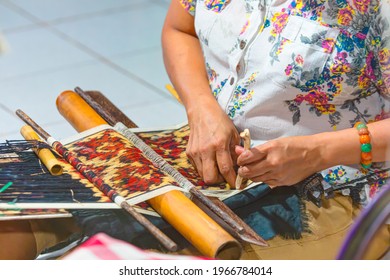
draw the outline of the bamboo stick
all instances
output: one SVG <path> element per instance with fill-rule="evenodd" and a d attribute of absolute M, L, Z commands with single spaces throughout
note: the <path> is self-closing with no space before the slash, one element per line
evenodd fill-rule
<path fill-rule="evenodd" d="M 158 213 L 180 233 L 201 253 L 206 256 L 221 259 L 236 259 L 240 258 L 242 251 L 240 243 L 235 239 L 213 220 L 180 191 L 171 191 L 158 196 L 147 201 L 156 212 Z M 84 120 L 81 116 L 76 122 L 76 118 L 72 115 L 72 111 L 78 111 L 77 115 L 82 116 L 81 112 L 86 111 L 88 116 L 94 111 L 86 102 L 81 102 L 82 98 L 75 93 L 71 94 L 68 92 L 60 94 L 59 99 L 57 99 L 57 107 L 61 114 L 67 119 L 72 119 L 72 125 L 78 132 L 82 132 L 85 126 L 83 124 Z M 73 104 L 70 102 L 63 102 L 67 97 L 73 100 L 80 99 Z M 94 127 L 92 123 L 89 128 Z M 67 107 L 71 105 L 71 110 Z"/>
<path fill-rule="evenodd" d="M 72 91 L 65 91 L 56 98 L 57 109 L 60 103 L 61 109 L 60 113 L 64 116 L 66 116 L 66 120 L 74 127 L 77 126 L 80 131 L 83 131 L 103 124 L 107 124 L 107 122 L 91 108 L 87 109 L 85 101 L 78 96 Z M 84 110 L 78 110 L 74 108 L 84 108 Z"/>
<path fill-rule="evenodd" d="M 33 150 L 52 175 L 57 176 L 62 174 L 63 172 L 63 168 L 59 161 L 58 160 L 49 149 L 43 148 L 44 149 L 40 149 L 36 148 L 38 149 L 33 149 Z M 30 126 L 26 125 L 21 128 L 20 132 L 23 137 L 27 140 L 39 140 L 40 142 L 41 138 L 38 135 Z"/>

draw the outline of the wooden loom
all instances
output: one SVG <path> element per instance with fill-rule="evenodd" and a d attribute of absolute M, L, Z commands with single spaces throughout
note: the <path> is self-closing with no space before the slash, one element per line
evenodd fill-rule
<path fill-rule="evenodd" d="M 70 164 L 81 174 L 86 178 L 102 192 L 120 207 L 132 216 L 151 233 L 169 250 L 173 251 L 177 251 L 177 245 L 167 236 L 142 215 L 138 213 L 128 201 L 117 190 L 107 183 L 90 167 L 79 159 L 77 154 L 63 145 L 62 143 L 55 139 L 36 123 L 27 115 L 21 110 L 17 110 L 16 113 L 21 119 L 29 125 L 52 146 L 52 148 Z"/>
<path fill-rule="evenodd" d="M 189 199 L 185 195 L 178 191 L 171 191 L 167 193 L 148 200 L 149 204 L 196 248 L 206 256 L 218 258 L 239 258 L 241 251 L 241 247 L 239 243 L 218 224 L 223 224 L 226 229 L 227 224 L 222 219 L 210 211 L 208 207 L 201 203 L 203 209 L 210 213 L 211 212 L 212 219 L 201 210 Z M 107 99 L 100 92 L 84 92 L 80 89 L 75 89 L 83 98 L 71 91 L 63 92 L 57 99 L 57 107 L 60 112 L 78 132 L 80 132 L 102 124 L 107 124 L 106 120 L 112 125 L 120 120 L 129 126 L 136 126 L 129 120 Z M 237 228 L 227 227 L 230 233 L 239 239 L 265 246 L 267 244 L 244 223 L 237 217 L 222 203 L 217 199 L 213 201 L 218 205 L 224 207 L 224 215 L 231 219 L 232 215 Z M 101 111 L 99 114 L 86 103 L 85 99 L 96 108 Z M 106 110 L 102 112 L 103 106 Z M 218 221 L 217 224 L 213 219 Z M 195 201 L 199 202 L 196 198 Z"/>

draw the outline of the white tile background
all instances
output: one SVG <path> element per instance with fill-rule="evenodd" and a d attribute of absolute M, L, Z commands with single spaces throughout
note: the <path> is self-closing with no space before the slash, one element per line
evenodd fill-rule
<path fill-rule="evenodd" d="M 9 50 L 0 56 L 0 141 L 20 139 L 19 129 L 24 124 L 15 116 L 16 109 L 22 109 L 55 138 L 65 138 L 77 133 L 56 110 L 55 100 L 62 91 L 71 90 L 78 86 L 85 90 L 99 90 L 141 127 L 158 127 L 178 124 L 186 120 L 184 108 L 166 91 L 165 86 L 169 81 L 163 64 L 160 39 L 161 30 L 169 2 L 169 0 L 0 0 L 0 29 L 9 46 Z"/>

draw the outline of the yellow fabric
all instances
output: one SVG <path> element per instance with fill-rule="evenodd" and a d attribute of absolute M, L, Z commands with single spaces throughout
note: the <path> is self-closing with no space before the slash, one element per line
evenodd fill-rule
<path fill-rule="evenodd" d="M 298 240 L 288 240 L 276 237 L 268 241 L 270 247 L 264 247 L 248 244 L 244 244 L 244 253 L 241 259 L 295 259 L 299 260 L 330 259 L 335 259 L 346 236 L 353 221 L 360 212 L 359 208 L 353 207 L 349 197 L 338 195 L 333 199 L 323 200 L 323 205 L 320 209 L 310 202 L 306 202 L 306 206 L 311 232 L 303 234 L 302 238 Z M 373 241 L 367 254 L 365 257 L 369 259 L 379 259 L 389 249 L 390 243 L 390 235 L 388 226 L 384 226 L 377 235 Z"/>

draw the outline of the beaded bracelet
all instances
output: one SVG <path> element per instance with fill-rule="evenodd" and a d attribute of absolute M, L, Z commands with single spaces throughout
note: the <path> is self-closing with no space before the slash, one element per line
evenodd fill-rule
<path fill-rule="evenodd" d="M 371 141 L 368 128 L 365 124 L 361 122 L 357 122 L 355 125 L 356 129 L 358 130 L 359 138 L 361 145 L 361 161 L 360 163 L 363 169 L 367 169 L 371 167 L 372 163 L 372 152 L 371 154 L 372 148 Z"/>

